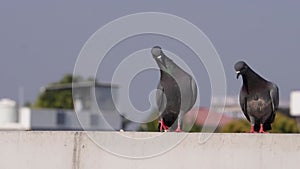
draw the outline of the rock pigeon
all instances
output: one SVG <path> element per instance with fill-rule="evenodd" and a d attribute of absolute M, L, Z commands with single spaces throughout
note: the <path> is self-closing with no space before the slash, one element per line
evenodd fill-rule
<path fill-rule="evenodd" d="M 160 80 L 158 86 L 158 90 L 161 92 L 157 92 L 157 105 L 161 114 L 161 118 L 159 124 L 160 131 L 167 130 L 171 127 L 171 130 L 176 128 L 175 131 L 180 132 L 182 131 L 182 123 L 183 115 L 191 109 L 195 103 L 197 96 L 197 87 L 195 82 L 191 75 L 186 72 L 177 65 L 169 58 L 163 53 L 161 47 L 156 46 L 151 49 L 152 55 L 160 69 Z M 171 125 L 177 120 L 177 124 Z"/>
<path fill-rule="evenodd" d="M 258 132 L 263 133 L 268 130 L 271 130 L 271 124 L 275 118 L 277 108 L 278 110 L 279 100 L 279 90 L 276 84 L 268 81 L 263 78 L 255 72 L 243 61 L 240 61 L 235 64 L 234 68 L 235 68 L 237 74 L 237 78 L 242 74 L 243 84 L 240 93 L 240 105 L 243 112 L 247 119 L 251 124 L 250 133 Z"/>

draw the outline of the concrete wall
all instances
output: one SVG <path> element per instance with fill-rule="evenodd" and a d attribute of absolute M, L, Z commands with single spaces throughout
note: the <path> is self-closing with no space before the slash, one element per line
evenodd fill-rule
<path fill-rule="evenodd" d="M 95 169 L 106 168 L 139 169 L 170 168 L 174 169 L 187 168 L 224 169 L 263 169 L 267 168 L 278 169 L 286 168 L 291 169 L 300 167 L 300 135 L 280 134 L 213 134 L 213 135 L 194 133 L 171 133 L 125 132 L 121 133 L 117 132 L 61 132 L 63 131 L 49 132 L 16 131 L 14 132 L 0 132 L 0 168 L 3 169 Z"/>

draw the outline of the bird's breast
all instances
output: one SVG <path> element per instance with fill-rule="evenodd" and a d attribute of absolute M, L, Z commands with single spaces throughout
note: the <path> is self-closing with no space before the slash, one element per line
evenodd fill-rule
<path fill-rule="evenodd" d="M 247 112 L 251 115 L 258 117 L 259 116 L 263 116 L 263 115 L 271 113 L 271 103 L 270 99 L 264 97 L 254 96 L 247 99 Z"/>

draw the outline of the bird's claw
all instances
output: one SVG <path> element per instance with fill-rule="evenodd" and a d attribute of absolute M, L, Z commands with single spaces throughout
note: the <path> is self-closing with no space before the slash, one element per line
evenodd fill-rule
<path fill-rule="evenodd" d="M 169 128 L 169 127 L 164 124 L 163 120 L 161 120 L 159 121 L 160 125 L 160 132 L 164 131 L 167 132 Z"/>
<path fill-rule="evenodd" d="M 265 132 L 265 131 L 260 129 L 259 132 L 260 133 L 268 134 L 270 132 Z"/>
<path fill-rule="evenodd" d="M 260 124 L 260 128 L 259 133 L 269 134 L 267 133 L 269 132 L 265 132 L 263 128 L 263 124 Z"/>
<path fill-rule="evenodd" d="M 251 127 L 249 133 L 257 133 L 254 129 L 254 125 L 251 125 Z"/>
<path fill-rule="evenodd" d="M 263 124 L 261 124 L 260 127 L 259 131 L 257 132 L 254 130 L 254 126 L 251 126 L 249 133 L 261 133 L 267 134 L 269 132 L 265 132 L 263 128 Z"/>
<path fill-rule="evenodd" d="M 182 129 L 178 127 L 175 131 L 178 132 L 183 132 L 183 130 L 180 130 Z"/>

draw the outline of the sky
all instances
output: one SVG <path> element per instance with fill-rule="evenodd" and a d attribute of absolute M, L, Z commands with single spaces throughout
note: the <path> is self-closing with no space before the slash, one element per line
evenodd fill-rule
<path fill-rule="evenodd" d="M 245 1 L 230 0 L 226 1 L 158 1 L 154 0 L 146 2 L 136 1 L 105 2 L 95 1 L 80 1 L 76 0 L 64 1 L 17 1 L 1 0 L 0 5 L 0 75 L 1 81 L 0 98 L 10 98 L 19 101 L 20 91 L 23 91 L 24 101 L 35 102 L 41 87 L 61 79 L 65 74 L 73 72 L 77 57 L 86 41 L 101 27 L 117 18 L 131 14 L 143 12 L 158 12 L 167 13 L 181 17 L 192 23 L 205 33 L 214 46 L 220 57 L 226 74 L 227 92 L 229 96 L 238 96 L 241 84 L 241 78 L 237 81 L 233 66 L 239 60 L 245 60 L 254 70 L 267 79 L 278 84 L 280 91 L 280 99 L 282 103 L 288 102 L 291 91 L 300 89 L 299 66 L 300 24 L 299 20 L 300 12 L 300 1 L 275 1 L 271 0 L 261 1 L 257 0 Z M 186 62 L 195 74 L 199 89 L 200 97 L 200 105 L 207 106 L 210 102 L 210 81 L 205 67 L 201 61 L 195 61 L 195 55 L 183 44 L 166 37 L 155 35 L 141 35 L 126 39 L 110 50 L 105 59 L 103 64 L 99 66 L 97 77 L 101 82 L 110 82 L 112 73 L 120 62 L 127 56 L 136 51 L 160 45 L 166 50 L 174 53 Z M 129 95 L 134 105 L 140 109 L 144 109 L 143 105 L 147 105 L 148 93 L 157 86 L 159 75 L 157 70 L 149 70 L 140 73 L 132 80 Z M 144 64 L 138 62 L 134 64 Z"/>

